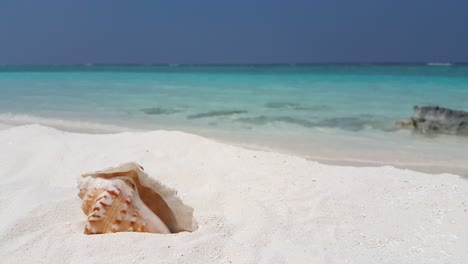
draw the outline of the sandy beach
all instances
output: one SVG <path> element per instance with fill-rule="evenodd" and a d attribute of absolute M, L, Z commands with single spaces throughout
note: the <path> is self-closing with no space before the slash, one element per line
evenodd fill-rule
<path fill-rule="evenodd" d="M 14 127 L 0 127 L 0 177 L 0 209 L 2 213 L 0 224 L 0 263 L 464 263 L 468 257 L 468 178 L 451 174 L 432 175 L 389 167 L 366 167 L 362 168 L 325 165 L 298 157 L 270 152 L 253 151 L 231 146 L 190 134 L 169 131 L 137 132 L 101 135 L 71 133 L 37 125 Z M 133 160 L 144 166 L 147 173 L 164 184 L 177 190 L 184 202 L 194 208 L 194 215 L 199 225 L 198 231 L 165 235 L 142 233 L 120 233 L 100 235 L 83 235 L 86 217 L 80 209 L 81 201 L 77 195 L 77 178 L 80 174 L 103 169 Z"/>
<path fill-rule="evenodd" d="M 183 1 L 45 1 L 1 1 L 0 6 L 0 243 L 0 264 L 173 264 L 468 264 L 468 0 L 426 1 Z"/>
<path fill-rule="evenodd" d="M 0 130 L 6 129 L 12 127 L 10 125 L 2 123 L 0 123 Z"/>

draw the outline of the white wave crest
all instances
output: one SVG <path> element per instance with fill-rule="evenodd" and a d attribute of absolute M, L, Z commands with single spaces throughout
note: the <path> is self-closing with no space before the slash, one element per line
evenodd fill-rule
<path fill-rule="evenodd" d="M 0 113 L 0 126 L 6 127 L 11 126 L 17 126 L 33 124 L 37 124 L 41 125 L 55 128 L 61 130 L 73 132 L 88 133 L 93 134 L 114 133 L 130 131 L 134 131 L 136 130 L 126 127 L 118 126 L 110 124 L 105 124 L 101 123 L 84 121 L 80 120 L 68 120 L 56 118 L 52 118 L 28 115 L 26 114 Z"/>
<path fill-rule="evenodd" d="M 430 62 L 426 64 L 429 66 L 452 66 L 452 64 L 447 62 Z"/>

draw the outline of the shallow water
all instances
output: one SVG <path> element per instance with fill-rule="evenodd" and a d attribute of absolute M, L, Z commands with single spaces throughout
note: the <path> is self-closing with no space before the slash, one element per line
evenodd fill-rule
<path fill-rule="evenodd" d="M 413 105 L 438 105 L 468 111 L 468 66 L 382 65 L 302 65 L 297 66 L 67 66 L 45 67 L 0 67 L 0 123 L 17 124 L 37 123 L 80 132 L 111 132 L 132 129 L 172 129 L 190 132 L 250 147 L 279 150 L 327 162 L 372 165 L 387 164 L 433 172 L 453 172 L 468 175 L 468 138 L 449 135 L 428 136 L 394 128 L 394 121 L 411 117 Z"/>

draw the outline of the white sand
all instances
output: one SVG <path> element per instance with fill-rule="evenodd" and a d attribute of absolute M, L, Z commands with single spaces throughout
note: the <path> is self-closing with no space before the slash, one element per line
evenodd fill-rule
<path fill-rule="evenodd" d="M 287 155 L 247 150 L 222 144 L 193 135 L 177 132 L 126 133 L 111 135 L 90 135 L 69 133 L 35 125 L 0 130 L 0 263 L 259 263 L 466 263 L 468 256 L 468 179 L 449 174 L 431 175 L 389 167 L 363 168 L 328 166 Z M 128 161 L 135 161 L 143 165 L 148 173 L 169 186 L 177 189 L 181 198 L 195 209 L 195 215 L 200 227 L 196 232 L 165 235 L 138 233 L 121 233 L 101 235 L 83 235 L 85 217 L 80 208 L 81 200 L 77 197 L 76 178 L 79 174 L 102 169 Z"/>
<path fill-rule="evenodd" d="M 2 130 L 12 127 L 10 125 L 3 123 L 0 122 L 0 130 Z"/>

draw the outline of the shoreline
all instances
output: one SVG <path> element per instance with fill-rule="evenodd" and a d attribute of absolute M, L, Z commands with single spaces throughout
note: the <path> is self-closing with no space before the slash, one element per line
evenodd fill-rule
<path fill-rule="evenodd" d="M 181 126 L 171 126 L 154 129 L 142 127 L 137 128 L 135 124 L 126 127 L 121 124 L 117 124 L 93 121 L 82 121 L 71 119 L 64 119 L 18 114 L 4 113 L 0 115 L 0 130 L 18 126 L 30 125 L 37 124 L 67 132 L 89 134 L 116 134 L 130 132 L 145 132 L 158 131 L 181 132 L 201 136 L 220 143 L 253 150 L 278 153 L 300 157 L 308 160 L 320 162 L 324 164 L 340 166 L 371 167 L 391 166 L 402 169 L 408 169 L 431 174 L 452 173 L 465 176 L 468 176 L 468 166 L 462 163 L 452 164 L 448 164 L 445 161 L 439 162 L 432 160 L 428 162 L 423 159 L 417 160 L 410 160 L 404 161 L 395 159 L 396 155 L 388 155 L 388 151 L 380 156 L 368 158 L 372 156 L 363 153 L 376 151 L 368 147 L 362 151 L 358 151 L 359 145 L 353 147 L 347 146 L 336 147 L 336 146 L 311 153 L 297 148 L 290 148 L 286 142 L 274 146 L 269 144 L 275 140 L 273 139 L 258 143 L 255 141 L 261 141 L 260 137 L 254 138 L 243 137 L 242 134 L 234 136 L 225 131 L 208 130 L 205 128 L 185 128 Z"/>
<path fill-rule="evenodd" d="M 8 213 L 0 221 L 0 258 L 7 263 L 24 263 L 46 258 L 48 263 L 81 262 L 108 262 L 112 256 L 118 256 L 122 263 L 153 263 L 157 260 L 186 263 L 269 263 L 274 262 L 307 263 L 343 263 L 347 261 L 358 263 L 460 263 L 468 257 L 468 228 L 465 221 L 468 208 L 468 181 L 465 177 L 446 173 L 435 175 L 399 169 L 390 166 L 370 167 L 332 166 L 281 153 L 249 150 L 186 133 L 172 131 L 128 132 L 116 134 L 85 134 L 66 132 L 38 125 L 27 125 L 0 130 L 0 168 L 2 172 L 0 208 Z M 128 232 L 102 235 L 84 235 L 83 231 L 86 217 L 80 210 L 81 201 L 77 196 L 76 180 L 79 174 L 100 170 L 129 161 L 137 161 L 150 176 L 177 190 L 179 197 L 192 208 L 200 228 L 194 232 L 165 235 Z"/>

